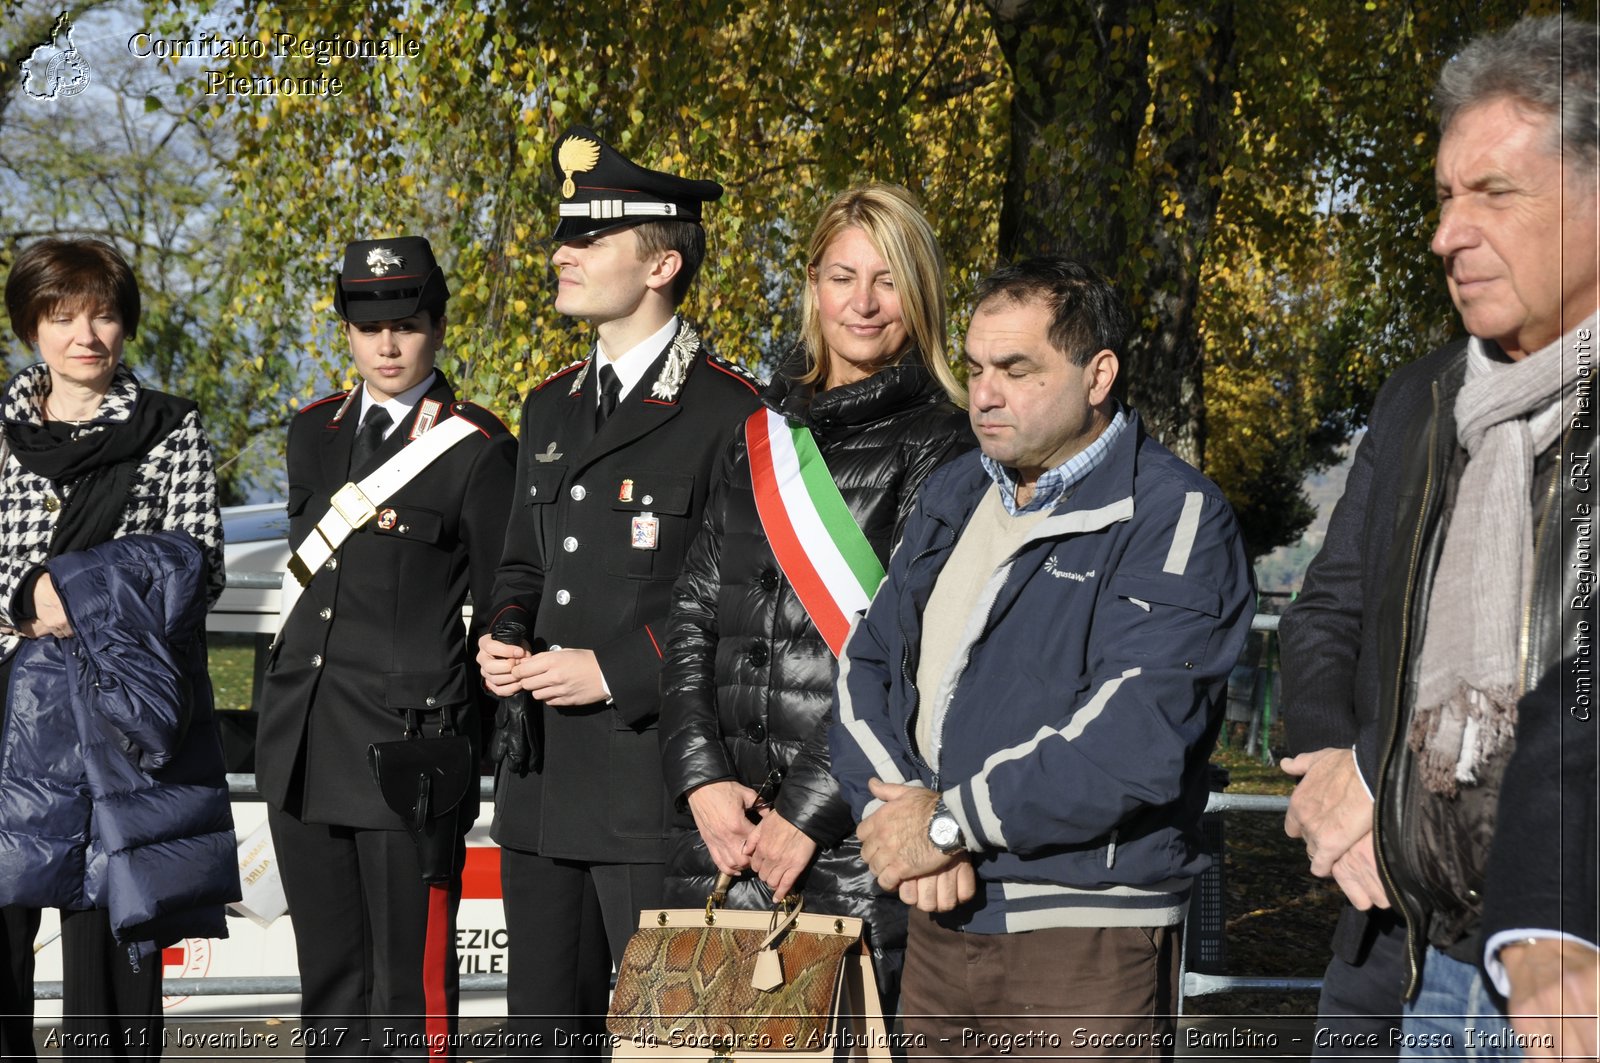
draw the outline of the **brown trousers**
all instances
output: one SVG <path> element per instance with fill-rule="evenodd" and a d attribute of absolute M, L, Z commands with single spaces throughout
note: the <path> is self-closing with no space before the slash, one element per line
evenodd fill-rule
<path fill-rule="evenodd" d="M 925 914 L 912 911 L 900 1007 L 910 1055 L 952 1058 L 1090 1058 L 1103 1057 L 1171 1059 L 1175 1050 L 1175 1017 L 1181 926 L 1154 928 L 1060 928 L 1008 934 L 976 934 L 944 929 Z"/>

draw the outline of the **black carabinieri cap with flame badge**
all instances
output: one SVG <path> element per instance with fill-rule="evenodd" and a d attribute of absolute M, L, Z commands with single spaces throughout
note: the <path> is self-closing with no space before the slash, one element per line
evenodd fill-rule
<path fill-rule="evenodd" d="M 558 224 L 553 238 L 560 242 L 646 221 L 673 219 L 701 223 L 703 204 L 720 199 L 724 188 L 716 181 L 687 179 L 642 167 L 623 157 L 586 127 L 573 126 L 556 143 L 552 165 L 562 181 Z"/>
<path fill-rule="evenodd" d="M 442 269 L 437 264 L 428 241 L 422 237 L 407 236 L 388 239 L 357 241 L 347 244 L 342 270 L 335 281 L 334 306 L 345 321 L 355 323 L 403 319 L 428 306 L 443 304 L 449 295 Z"/>

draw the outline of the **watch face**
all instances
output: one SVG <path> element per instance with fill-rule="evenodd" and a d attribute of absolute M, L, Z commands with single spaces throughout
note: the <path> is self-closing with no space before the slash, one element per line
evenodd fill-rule
<path fill-rule="evenodd" d="M 942 850 L 947 849 L 955 844 L 960 833 L 958 824 L 954 818 L 948 814 L 944 814 L 934 817 L 930 823 L 929 832 L 930 839 L 934 845 Z"/>

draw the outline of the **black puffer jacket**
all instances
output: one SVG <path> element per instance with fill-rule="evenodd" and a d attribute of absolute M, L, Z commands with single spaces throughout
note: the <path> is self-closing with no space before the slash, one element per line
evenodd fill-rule
<path fill-rule="evenodd" d="M 827 768 L 825 721 L 831 702 L 835 660 L 781 570 L 761 529 L 743 431 L 724 458 L 706 508 L 705 521 L 675 586 L 663 675 L 662 738 L 665 781 L 680 813 L 667 864 L 669 904 L 702 905 L 717 874 L 687 810 L 686 793 L 705 783 L 732 778 L 758 791 L 774 767 L 785 773 L 773 804 L 778 812 L 819 844 L 818 856 L 797 883 L 809 911 L 863 916 L 867 922 L 881 986 L 895 988 L 905 941 L 906 908 L 898 898 L 880 891 L 859 855 L 852 816 Z M 865 380 L 816 394 L 781 371 L 762 394 L 763 404 L 809 426 L 853 516 L 885 567 L 920 484 L 939 464 L 975 445 L 965 413 L 951 403 L 914 354 Z M 756 909 L 770 904 L 749 872 L 736 885 L 729 905 Z"/>

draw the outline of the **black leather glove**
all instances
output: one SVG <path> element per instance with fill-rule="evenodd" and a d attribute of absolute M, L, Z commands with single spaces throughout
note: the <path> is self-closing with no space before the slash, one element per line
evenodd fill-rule
<path fill-rule="evenodd" d="M 538 769 L 542 760 L 542 736 L 531 696 L 526 690 L 521 690 L 500 699 L 495 718 L 495 732 L 489 751 L 491 761 L 503 762 L 518 775 L 524 775 L 531 769 Z M 527 645 L 527 632 L 524 624 L 512 619 L 503 619 L 493 628 L 491 635 L 498 642 Z"/>

